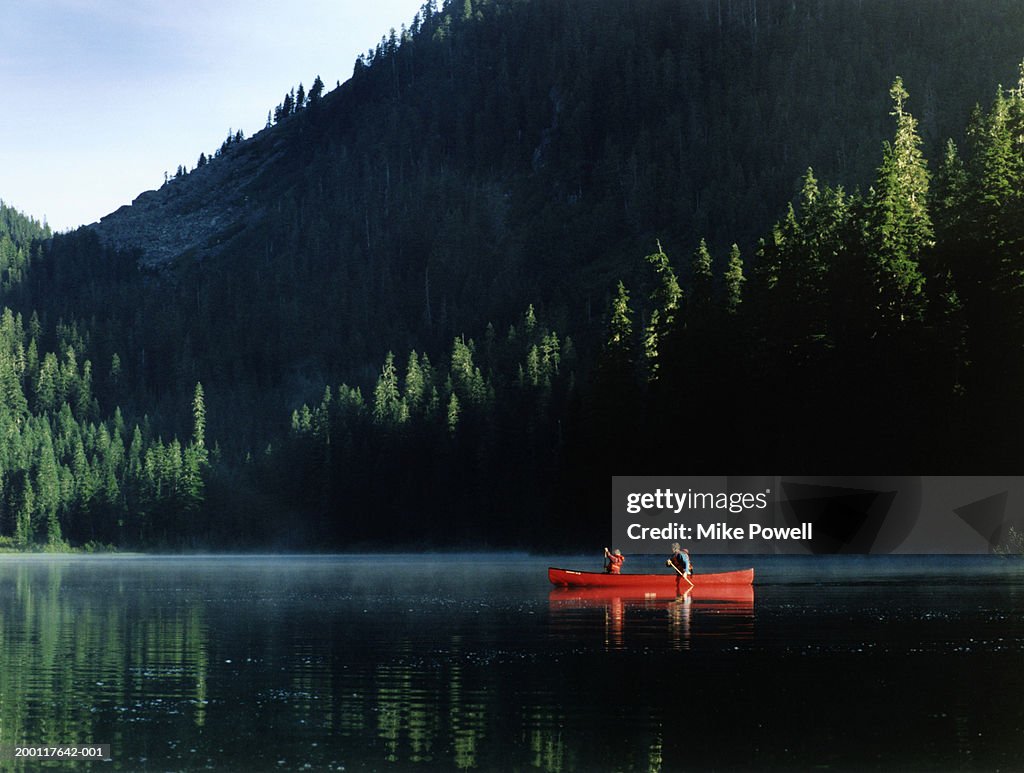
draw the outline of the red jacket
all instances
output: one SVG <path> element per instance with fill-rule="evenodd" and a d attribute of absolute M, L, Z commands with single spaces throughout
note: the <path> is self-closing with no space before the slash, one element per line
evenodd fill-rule
<path fill-rule="evenodd" d="M 621 572 L 621 567 L 625 559 L 625 556 L 609 553 L 607 556 L 609 562 L 606 571 L 607 573 L 618 574 Z"/>

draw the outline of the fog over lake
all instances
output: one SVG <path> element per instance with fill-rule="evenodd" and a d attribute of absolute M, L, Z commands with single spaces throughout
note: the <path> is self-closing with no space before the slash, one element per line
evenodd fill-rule
<path fill-rule="evenodd" d="M 599 571 L 600 556 L 554 558 L 509 554 L 439 555 L 393 554 L 301 557 L 3 556 L 0 562 L 0 744 L 110 744 L 112 770 L 571 770 L 794 769 L 886 770 L 1019 769 L 1024 765 L 1024 568 L 1018 560 L 983 558 L 699 556 L 699 570 L 712 571 L 755 566 L 753 591 L 721 598 L 658 599 L 554 589 L 545 578 L 548 565 Z M 662 557 L 629 557 L 628 571 L 663 571 Z M 40 761 L 4 760 L 0 769 L 35 770 Z M 75 762 L 51 761 L 52 767 L 75 768 Z"/>

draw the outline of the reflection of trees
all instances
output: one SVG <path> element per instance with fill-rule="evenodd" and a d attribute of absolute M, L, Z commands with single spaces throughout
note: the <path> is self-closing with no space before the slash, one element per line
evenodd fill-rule
<path fill-rule="evenodd" d="M 462 640 L 457 635 L 452 637 L 452 659 L 445 670 L 425 670 L 404 661 L 413 656 L 409 642 L 402 642 L 397 648 L 400 662 L 378 665 L 374 671 L 374 705 L 371 710 L 376 716 L 377 737 L 383 743 L 384 759 L 390 762 L 428 763 L 451 760 L 458 769 L 473 768 L 480 764 L 477 755 L 482 744 L 487 716 L 487 705 L 473 696 L 473 689 L 464 683 L 460 649 Z M 351 716 L 367 710 L 366 704 L 352 704 L 344 713 L 346 727 L 365 727 L 365 720 Z M 447 737 L 451 746 L 447 749 L 438 747 L 438 739 Z"/>
<path fill-rule="evenodd" d="M 459 769 L 473 768 L 477 765 L 478 748 L 482 743 L 484 732 L 484 720 L 486 716 L 486 705 L 466 694 L 461 659 L 462 637 L 456 634 L 452 638 L 452 648 L 454 655 L 449 678 L 449 713 L 454 754 L 454 762 Z"/>
<path fill-rule="evenodd" d="M 75 566 L 58 560 L 15 562 L 0 569 L 0 746 L 17 743 L 64 744 L 110 743 L 114 754 L 122 734 L 110 717 L 154 695 L 171 695 L 193 704 L 193 723 L 201 726 L 206 719 L 208 662 L 205 614 L 198 602 L 185 608 L 160 606 L 158 601 L 113 582 L 82 588 L 75 586 Z M 32 760 L 0 760 L 0 769 L 12 770 L 30 769 Z"/>
<path fill-rule="evenodd" d="M 555 773 L 620 767 L 624 770 L 660 770 L 680 735 L 673 718 L 680 712 L 669 688 L 684 662 L 672 645 L 688 639 L 671 610 L 688 611 L 671 600 L 589 600 L 581 607 L 560 611 L 523 632 L 523 616 L 509 616 L 507 628 L 495 628 L 495 619 L 440 618 L 451 630 L 394 625 L 394 615 L 378 614 L 353 626 L 351 617 L 322 609 L 319 598 L 292 605 L 284 601 L 306 597 L 302 584 L 282 589 L 278 575 L 250 590 L 257 603 L 243 607 L 236 573 L 197 575 L 194 569 L 136 568 L 128 562 L 20 559 L 0 566 L 0 743 L 107 743 L 126 770 L 150 766 L 174 770 L 208 761 L 260 769 L 283 758 L 288 769 L 300 769 L 303 761 L 323 770 L 327 761 L 367 768 L 534 769 Z M 732 617 L 722 605 L 706 608 L 695 599 L 691 633 L 697 650 L 701 635 L 730 637 L 749 628 L 750 607 L 740 604 Z M 13 760 L 0 762 L 0 771 L 31 768 Z M 280 756 L 268 761 L 260 756 L 272 745 Z M 652 661 L 669 666 L 669 671 L 648 668 Z"/>
<path fill-rule="evenodd" d="M 532 729 L 530 733 L 530 748 L 533 755 L 531 761 L 532 767 L 550 773 L 558 773 L 565 768 L 565 744 L 563 736 L 559 728 L 549 726 Z"/>
<path fill-rule="evenodd" d="M 385 759 L 392 763 L 404 759 L 413 762 L 430 762 L 433 758 L 433 745 L 438 731 L 439 719 L 431 697 L 423 694 L 422 688 L 414 683 L 416 670 L 409 665 L 401 664 L 393 666 L 383 665 L 377 667 L 376 697 L 377 701 L 378 735 L 385 745 Z M 407 750 L 400 747 L 403 737 L 408 746 Z"/>

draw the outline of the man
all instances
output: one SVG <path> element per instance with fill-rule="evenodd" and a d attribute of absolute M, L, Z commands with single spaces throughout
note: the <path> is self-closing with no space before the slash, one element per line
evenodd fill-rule
<path fill-rule="evenodd" d="M 625 559 L 620 550 L 616 548 L 613 554 L 606 546 L 604 552 L 605 559 L 607 560 L 606 569 L 606 573 L 613 574 L 621 574 L 621 567 Z"/>
<path fill-rule="evenodd" d="M 666 565 L 674 567 L 681 577 L 692 587 L 694 583 L 689 579 L 692 572 L 692 563 L 689 556 L 688 550 L 682 549 L 679 543 L 673 543 L 671 547 L 672 552 L 672 556 L 666 561 Z"/>

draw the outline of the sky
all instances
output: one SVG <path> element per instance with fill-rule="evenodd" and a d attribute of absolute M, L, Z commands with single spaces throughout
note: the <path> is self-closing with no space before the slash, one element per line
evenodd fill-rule
<path fill-rule="evenodd" d="M 232 129 L 250 136 L 265 126 L 267 113 L 300 81 L 307 89 L 319 74 L 329 90 L 350 77 L 356 55 L 376 46 L 384 34 L 410 22 L 424 0 L 38 0 L 2 0 L 0 8 L 0 200 L 60 231 L 94 222 L 146 191 L 160 186 L 179 164 L 194 167 L 201 152 L 213 153 Z"/>

